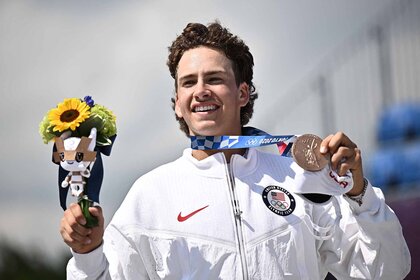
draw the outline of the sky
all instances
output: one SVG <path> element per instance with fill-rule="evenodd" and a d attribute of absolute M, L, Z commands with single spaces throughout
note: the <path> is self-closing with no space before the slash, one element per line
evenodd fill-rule
<path fill-rule="evenodd" d="M 0 137 L 0 240 L 6 240 L 24 249 L 35 248 L 44 251 L 51 258 L 68 249 L 59 235 L 59 224 L 63 213 L 58 202 L 57 166 L 51 162 L 52 143 L 44 144 L 38 132 L 38 126 L 46 112 L 65 98 L 91 95 L 96 102 L 111 109 L 117 116 L 118 135 L 111 156 L 104 157 L 105 175 L 101 193 L 101 202 L 107 222 L 111 219 L 131 185 L 139 176 L 163 163 L 176 159 L 190 143 L 178 128 L 170 102 L 174 92 L 173 81 L 166 66 L 167 48 L 188 22 L 208 23 L 217 19 L 246 42 L 255 56 L 254 81 L 260 95 L 255 106 L 255 115 L 250 124 L 264 129 L 269 121 L 265 111 L 276 100 L 287 98 L 286 92 L 338 45 L 368 23 L 394 1 L 390 0 L 324 0 L 196 1 L 191 0 L 181 1 L 160 0 L 128 1 L 93 0 L 89 1 L 0 0 Z M 285 131 L 293 129 L 292 123 Z"/>

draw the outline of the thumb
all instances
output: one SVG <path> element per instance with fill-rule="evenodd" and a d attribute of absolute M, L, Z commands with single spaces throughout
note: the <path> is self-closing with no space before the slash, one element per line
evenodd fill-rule
<path fill-rule="evenodd" d="M 91 214 L 91 215 L 95 216 L 98 220 L 99 225 L 102 226 L 104 225 L 104 220 L 102 208 L 99 206 L 92 206 L 94 207 L 89 207 L 89 211 Z"/>

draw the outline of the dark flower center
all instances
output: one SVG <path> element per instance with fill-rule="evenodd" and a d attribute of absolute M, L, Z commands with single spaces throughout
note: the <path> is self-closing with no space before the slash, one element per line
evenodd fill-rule
<path fill-rule="evenodd" d="M 73 109 L 71 109 L 62 113 L 60 117 L 60 121 L 65 122 L 71 122 L 75 120 L 80 114 L 77 110 Z"/>

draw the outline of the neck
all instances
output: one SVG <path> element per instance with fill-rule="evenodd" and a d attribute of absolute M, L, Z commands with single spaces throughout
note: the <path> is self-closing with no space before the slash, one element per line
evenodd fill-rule
<path fill-rule="evenodd" d="M 192 156 L 198 160 L 202 160 L 210 156 L 219 152 L 221 152 L 218 150 L 193 150 L 192 152 Z M 234 154 L 244 155 L 246 150 L 247 149 L 227 149 L 229 150 L 224 150 L 222 151 L 228 163 L 229 163 L 232 156 Z"/>

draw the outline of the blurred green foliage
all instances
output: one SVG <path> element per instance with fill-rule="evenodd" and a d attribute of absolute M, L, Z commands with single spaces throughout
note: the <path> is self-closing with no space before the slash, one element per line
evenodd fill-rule
<path fill-rule="evenodd" d="M 59 280 L 66 279 L 66 273 L 65 269 L 68 261 L 71 256 L 70 252 L 67 254 L 63 253 L 63 255 L 52 263 L 45 255 L 45 254 L 36 249 L 22 250 L 18 247 L 4 241 L 0 241 L 0 279 L 17 280 Z"/>

